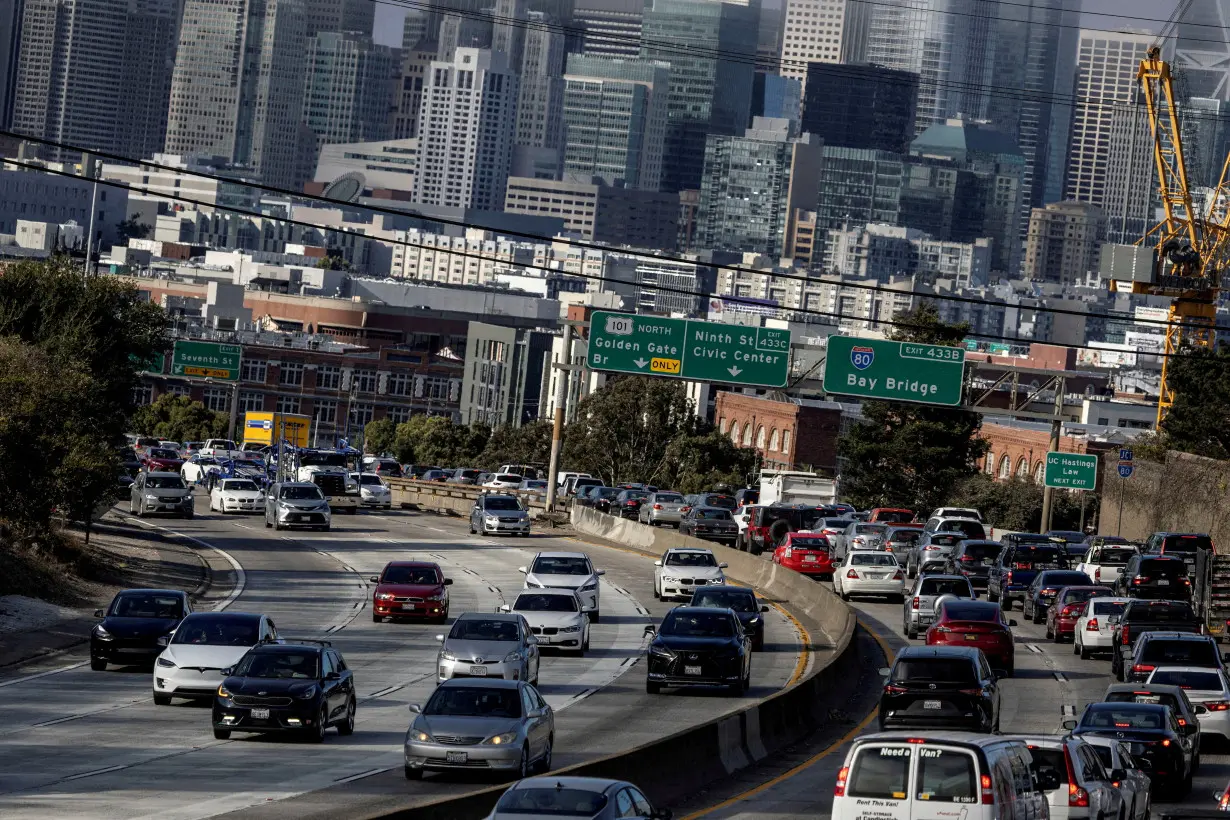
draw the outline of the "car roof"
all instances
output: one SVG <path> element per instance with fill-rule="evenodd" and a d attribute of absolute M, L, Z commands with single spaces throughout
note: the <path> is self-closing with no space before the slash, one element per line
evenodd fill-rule
<path fill-rule="evenodd" d="M 452 678 L 438 684 L 437 689 L 466 687 L 475 688 L 508 689 L 515 689 L 519 687 L 520 681 L 489 677 L 465 677 L 463 678 Z"/>
<path fill-rule="evenodd" d="M 753 588 L 733 585 L 705 585 L 694 590 L 694 593 L 703 591 L 707 593 L 711 592 L 720 594 L 741 595 L 755 597 L 755 592 Z"/>
<path fill-rule="evenodd" d="M 1141 554 L 1142 562 L 1147 561 L 1153 562 L 1160 561 L 1185 563 L 1183 559 L 1173 555 L 1162 554 L 1158 553 L 1147 553 L 1145 554 Z"/>
<path fill-rule="evenodd" d="M 1218 670 L 1214 668 L 1208 667 L 1185 665 L 1178 665 L 1162 664 L 1155 667 L 1155 672 L 1163 670 L 1168 671 L 1191 672 L 1217 672 Z"/>
<path fill-rule="evenodd" d="M 705 548 L 693 547 L 674 547 L 667 550 L 668 553 L 697 553 L 713 555 L 711 550 Z"/>
<path fill-rule="evenodd" d="M 964 599 L 957 599 L 961 606 L 968 608 L 975 608 L 990 611 L 994 609 L 1000 609 L 1000 604 L 988 601 Z"/>
<path fill-rule="evenodd" d="M 523 618 L 520 614 L 497 612 L 492 613 L 474 612 L 464 612 L 458 616 L 456 620 L 482 620 L 503 621 L 518 622 Z"/>
<path fill-rule="evenodd" d="M 681 614 L 689 614 L 693 613 L 704 614 L 729 614 L 731 610 L 724 607 L 696 606 L 685 605 L 672 608 L 668 614 L 679 612 Z"/>
<path fill-rule="evenodd" d="M 571 557 L 576 557 L 587 558 L 589 557 L 585 552 L 569 551 L 542 551 L 535 554 L 535 559 L 544 557 L 548 558 Z"/>
<path fill-rule="evenodd" d="M 962 575 L 950 574 L 930 574 L 925 576 L 919 576 L 920 580 L 924 578 L 928 579 L 968 581 L 969 579 Z"/>
<path fill-rule="evenodd" d="M 1108 685 L 1105 694 L 1124 692 L 1145 691 L 1155 691 L 1160 693 L 1175 694 L 1179 694 L 1183 692 L 1182 688 L 1176 685 L 1153 683 L 1113 683 Z"/>
<path fill-rule="evenodd" d="M 288 640 L 280 644 L 259 644 L 248 651 L 263 654 L 280 654 L 305 651 L 319 653 L 330 646 L 314 643 L 297 642 L 293 640 Z"/>
<path fill-rule="evenodd" d="M 969 521 L 981 524 L 984 523 L 978 519 L 969 516 L 947 515 L 936 516 L 945 521 Z"/>
<path fill-rule="evenodd" d="M 1169 705 L 1157 704 L 1149 704 L 1133 702 L 1104 702 L 1091 703 L 1087 705 L 1086 709 L 1099 709 L 1099 707 L 1106 709 L 1114 708 L 1131 707 L 1143 710 L 1153 711 L 1170 710 Z"/>
<path fill-rule="evenodd" d="M 181 478 L 180 474 L 176 472 L 164 471 L 149 471 L 145 474 L 149 477 L 168 477 Z"/>
<path fill-rule="evenodd" d="M 1082 742 L 1080 738 L 1067 737 L 1058 735 L 1044 735 L 1006 734 L 1001 737 L 1012 740 L 1018 740 L 1030 746 L 1046 749 L 1058 749 L 1071 742 Z"/>
<path fill-rule="evenodd" d="M 509 787 L 509 791 L 518 789 L 543 787 L 605 792 L 615 788 L 631 785 L 626 781 L 601 778 L 551 775 L 547 776 L 525 778 L 515 783 Z"/>
<path fill-rule="evenodd" d="M 394 567 L 425 568 L 441 569 L 438 563 L 419 560 L 394 560 L 386 563 L 385 568 Z"/>
<path fill-rule="evenodd" d="M 898 653 L 895 660 L 918 658 L 954 658 L 973 659 L 982 651 L 975 647 L 953 646 L 911 646 L 901 649 Z"/>
<path fill-rule="evenodd" d="M 517 591 L 518 596 L 525 594 L 546 595 L 552 595 L 564 597 L 578 597 L 576 592 L 573 588 L 553 587 L 547 587 L 543 588 L 524 588 Z"/>
<path fill-rule="evenodd" d="M 312 482 L 298 481 L 283 481 L 285 482 L 280 482 L 275 486 L 284 487 L 306 487 L 317 488 L 316 484 Z"/>
<path fill-rule="evenodd" d="M 129 593 L 155 594 L 160 595 L 173 595 L 183 597 L 187 597 L 187 593 L 181 590 L 177 590 L 157 588 L 131 588 L 121 590 L 115 594 L 117 596 Z"/>
<path fill-rule="evenodd" d="M 1162 639 L 1171 640 L 1209 642 L 1217 642 L 1213 636 L 1172 631 L 1167 631 L 1149 630 L 1141 634 L 1141 639 L 1154 640 Z"/>
<path fill-rule="evenodd" d="M 940 731 L 914 729 L 885 732 L 879 732 L 855 738 L 855 744 L 891 741 L 901 742 L 909 740 L 917 743 L 920 739 L 924 744 L 930 742 L 964 744 L 981 747 L 1004 742 L 1021 743 L 1022 741 L 1002 735 L 996 735 L 946 730 Z"/>
<path fill-rule="evenodd" d="M 185 617 L 184 621 L 208 618 L 216 620 L 242 622 L 262 618 L 263 616 L 258 613 L 236 612 L 219 612 L 210 611 L 206 612 L 194 612 Z"/>

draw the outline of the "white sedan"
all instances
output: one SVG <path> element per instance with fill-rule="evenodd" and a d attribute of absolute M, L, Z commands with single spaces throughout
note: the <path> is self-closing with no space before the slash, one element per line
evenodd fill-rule
<path fill-rule="evenodd" d="M 524 480 L 522 476 L 517 474 L 502 473 L 494 475 L 486 482 L 482 486 L 486 488 L 497 489 L 514 490 L 519 489 L 522 482 Z"/>
<path fill-rule="evenodd" d="M 666 551 L 661 559 L 655 561 L 654 598 L 662 600 L 678 599 L 688 601 L 697 587 L 713 584 L 726 584 L 725 570 L 728 564 L 718 562 L 710 550 L 701 548 L 671 548 Z"/>
<path fill-rule="evenodd" d="M 373 473 L 359 473 L 353 472 L 349 475 L 360 487 L 361 502 L 365 506 L 391 509 L 391 491 L 380 475 Z"/>
<path fill-rule="evenodd" d="M 1096 597 L 1088 601 L 1074 628 L 1073 654 L 1079 654 L 1082 659 L 1087 659 L 1095 652 L 1113 652 L 1114 628 L 1110 621 L 1112 617 L 1121 616 L 1130 598 L 1108 597 Z"/>
<path fill-rule="evenodd" d="M 894 602 L 902 602 L 904 595 L 905 574 L 893 553 L 860 550 L 850 552 L 833 573 L 834 590 L 844 600 L 849 600 L 850 596 L 861 595 L 888 596 Z"/>
<path fill-rule="evenodd" d="M 198 455 L 193 456 L 181 466 L 181 476 L 186 483 L 193 484 L 200 484 L 205 482 L 207 474 L 211 472 L 220 472 L 222 468 L 218 460 L 211 456 Z"/>
<path fill-rule="evenodd" d="M 501 607 L 502 611 L 519 613 L 524 616 L 540 648 L 556 648 L 575 653 L 581 657 L 589 648 L 589 627 L 588 608 L 583 606 L 577 594 L 572 589 L 558 588 L 524 589 L 511 606 L 505 605 Z"/>
<path fill-rule="evenodd" d="M 1101 761 L 1107 774 L 1121 769 L 1125 777 L 1112 783 L 1119 790 L 1128 809 L 1125 820 L 1148 820 L 1151 802 L 1151 782 L 1149 777 L 1131 756 L 1128 744 L 1115 738 L 1103 737 L 1086 734 L 1080 738 L 1091 746 Z"/>
<path fill-rule="evenodd" d="M 230 513 L 263 513 L 265 500 L 264 494 L 253 480 L 240 478 L 219 480 L 210 493 L 209 508 L 211 512 Z"/>
<path fill-rule="evenodd" d="M 1177 686 L 1183 689 L 1189 700 L 1195 705 L 1204 707 L 1204 711 L 1196 710 L 1201 735 L 1216 735 L 1222 743 L 1230 739 L 1230 682 L 1223 671 L 1206 667 L 1172 666 L 1159 666 L 1151 672 L 1146 683 Z"/>

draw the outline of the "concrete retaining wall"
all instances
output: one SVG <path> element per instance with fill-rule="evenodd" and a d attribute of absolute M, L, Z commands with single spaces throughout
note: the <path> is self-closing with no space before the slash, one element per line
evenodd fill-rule
<path fill-rule="evenodd" d="M 469 485 L 459 485 L 436 482 L 427 482 L 409 479 L 385 478 L 392 492 L 392 503 L 396 506 L 409 506 L 441 513 L 468 516 L 475 500 L 482 492 L 480 488 Z M 544 499 L 539 495 L 500 490 L 501 494 L 518 495 L 533 516 L 539 516 L 545 512 Z"/>
<path fill-rule="evenodd" d="M 854 612 L 828 588 L 760 557 L 690 537 L 602 514 L 585 507 L 573 507 L 571 517 L 574 530 L 657 556 L 672 547 L 702 547 L 711 549 L 733 579 L 753 586 L 769 599 L 789 603 L 792 611 L 804 619 L 811 634 L 812 670 L 798 685 L 777 693 L 745 709 L 624 752 L 556 771 L 555 774 L 623 779 L 636 783 L 659 805 L 668 805 L 798 742 L 830 720 L 829 710 L 849 696 L 855 683 L 849 671 L 857 661 Z M 502 785 L 471 794 L 404 809 L 370 815 L 364 820 L 478 820 L 488 814 L 506 787 Z"/>

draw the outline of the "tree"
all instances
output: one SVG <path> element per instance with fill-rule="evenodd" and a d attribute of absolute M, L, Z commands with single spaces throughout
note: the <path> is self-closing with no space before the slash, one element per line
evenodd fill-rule
<path fill-rule="evenodd" d="M 477 462 L 488 469 L 494 470 L 503 464 L 546 465 L 549 460 L 553 423 L 546 421 L 533 421 L 518 427 L 503 425 L 493 429 L 484 449 Z"/>
<path fill-rule="evenodd" d="M 397 426 L 391 446 L 395 456 L 399 461 L 421 465 L 435 465 L 449 467 L 468 467 L 477 464 L 491 434 L 490 428 L 480 425 L 455 425 L 449 417 L 417 415 Z"/>
<path fill-rule="evenodd" d="M 975 436 L 981 425 L 979 414 L 964 410 L 900 402 L 866 401 L 862 407 L 863 420 L 851 426 L 838 445 L 844 461 L 841 477 L 842 496 L 861 508 L 880 506 L 900 506 L 927 511 L 945 502 L 956 486 L 963 480 L 977 473 L 977 462 L 986 452 L 987 444 Z M 889 336 L 895 340 L 954 346 L 964 339 L 969 326 L 943 323 L 933 304 L 926 303 L 895 318 L 902 325 Z"/>
<path fill-rule="evenodd" d="M 980 473 L 961 482 L 947 501 L 950 505 L 979 509 L 985 521 L 999 529 L 1029 532 L 1039 532 L 1042 524 L 1043 487 L 1030 479 L 1016 477 L 1000 481 L 993 480 L 990 476 Z M 1077 530 L 1081 524 L 1081 493 L 1055 490 L 1053 498 L 1052 527 L 1057 530 Z M 1090 493 L 1084 501 L 1088 521 L 1100 506 L 1099 497 Z"/>
<path fill-rule="evenodd" d="M 132 238 L 140 239 L 146 238 L 153 229 L 150 225 L 142 223 L 138 223 L 135 216 L 117 224 L 117 231 L 120 238 L 125 243 Z"/>
<path fill-rule="evenodd" d="M 138 408 L 132 417 L 131 425 L 138 434 L 180 442 L 225 437 L 229 424 L 229 418 L 225 414 L 207 409 L 201 402 L 193 400 L 188 396 L 164 393 L 152 404 Z"/>
<path fill-rule="evenodd" d="M 363 436 L 364 449 L 368 452 L 377 455 L 392 452 L 394 439 L 396 434 L 396 424 L 388 418 L 370 422 L 365 425 Z"/>
<path fill-rule="evenodd" d="M 690 433 L 681 433 L 670 442 L 667 449 L 666 469 L 662 483 L 682 493 L 694 493 L 721 487 L 733 489 L 748 486 L 758 458 L 755 449 L 735 446 L 729 437 L 721 434 L 706 422 L 698 422 L 697 431 Z"/>
<path fill-rule="evenodd" d="M 1218 459 L 1230 459 L 1230 349 L 1222 345 L 1215 350 L 1206 348 L 1186 349 L 1169 360 L 1167 368 L 1168 383 L 1174 394 L 1174 401 L 1162 423 L 1161 429 L 1170 448 L 1197 455 Z"/>

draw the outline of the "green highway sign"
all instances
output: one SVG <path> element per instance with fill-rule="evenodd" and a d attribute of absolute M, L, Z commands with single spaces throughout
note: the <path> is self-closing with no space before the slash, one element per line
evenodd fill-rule
<path fill-rule="evenodd" d="M 240 373 L 240 364 L 242 352 L 242 346 L 209 342 L 177 340 L 174 344 L 170 375 L 187 377 L 210 378 L 226 381 L 238 381 Z"/>
<path fill-rule="evenodd" d="M 591 369 L 635 374 L 664 376 L 702 381 L 763 386 L 785 386 L 789 367 L 790 332 L 784 329 L 748 327 L 690 320 L 598 311 L 591 316 L 587 363 Z"/>
<path fill-rule="evenodd" d="M 1044 476 L 1044 486 L 1048 487 L 1077 490 L 1094 490 L 1096 485 L 1099 461 L 1099 456 L 1051 451 L 1046 454 Z"/>
<path fill-rule="evenodd" d="M 833 335 L 828 337 L 823 383 L 823 389 L 828 393 L 874 399 L 954 406 L 961 405 L 965 352 L 963 348 Z"/>

